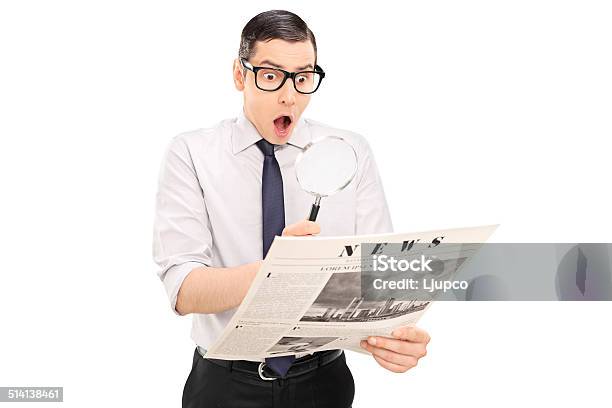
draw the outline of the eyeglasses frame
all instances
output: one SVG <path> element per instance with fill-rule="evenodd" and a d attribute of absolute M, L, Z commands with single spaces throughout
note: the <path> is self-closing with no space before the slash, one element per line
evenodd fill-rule
<path fill-rule="evenodd" d="M 298 93 L 305 94 L 311 94 L 317 91 L 323 81 L 325 74 L 323 70 L 319 65 L 315 64 L 314 70 L 307 71 L 289 72 L 285 70 L 278 68 L 272 67 L 254 66 L 243 58 L 240 58 L 240 61 L 243 67 L 253 72 L 255 77 L 255 83 L 257 88 L 264 91 L 274 92 L 283 87 L 287 79 L 291 78 L 295 89 Z M 278 87 L 272 90 L 268 89 L 264 89 L 260 87 L 257 81 L 257 72 L 262 69 L 271 69 L 282 72 L 284 74 L 284 78 Z M 297 89 L 295 81 L 296 76 L 303 73 L 314 73 L 319 74 L 321 78 L 317 86 L 313 91 L 309 92 L 303 92 Z"/>

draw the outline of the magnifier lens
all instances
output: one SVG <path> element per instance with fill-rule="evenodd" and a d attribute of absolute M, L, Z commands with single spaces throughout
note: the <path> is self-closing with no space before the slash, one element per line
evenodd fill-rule
<path fill-rule="evenodd" d="M 357 166 L 356 154 L 352 146 L 339 137 L 327 137 L 311 144 L 303 153 L 296 164 L 296 173 L 298 181 L 303 189 L 311 194 L 323 197 L 331 195 L 340 190 L 350 183 L 356 172 Z"/>
<path fill-rule="evenodd" d="M 311 142 L 298 156 L 295 164 L 296 176 L 301 188 L 316 197 L 308 220 L 315 221 L 318 214 L 320 199 L 333 194 L 345 188 L 353 179 L 357 170 L 357 158 L 356 153 L 352 146 L 343 139 L 336 136 L 330 136 Z"/>

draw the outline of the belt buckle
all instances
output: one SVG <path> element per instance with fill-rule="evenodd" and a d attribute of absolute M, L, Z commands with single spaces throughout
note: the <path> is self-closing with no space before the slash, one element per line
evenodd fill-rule
<path fill-rule="evenodd" d="M 267 381 L 273 381 L 277 379 L 276 377 L 268 377 L 264 374 L 264 370 L 265 362 L 261 362 L 258 367 L 258 373 L 261 379 Z"/>

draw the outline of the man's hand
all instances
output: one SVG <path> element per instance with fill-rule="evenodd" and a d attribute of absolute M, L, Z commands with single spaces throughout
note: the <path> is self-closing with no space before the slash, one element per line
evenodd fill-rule
<path fill-rule="evenodd" d="M 286 226 L 282 232 L 282 236 L 301 236 L 314 235 L 320 233 L 320 226 L 316 222 L 305 220 Z"/>
<path fill-rule="evenodd" d="M 416 366 L 419 359 L 425 356 L 427 352 L 426 347 L 430 340 L 429 334 L 423 330 L 413 326 L 404 326 L 393 331 L 392 335 L 394 338 L 375 336 L 369 337 L 367 341 L 362 340 L 360 346 L 370 352 L 379 365 L 393 372 L 402 373 Z"/>

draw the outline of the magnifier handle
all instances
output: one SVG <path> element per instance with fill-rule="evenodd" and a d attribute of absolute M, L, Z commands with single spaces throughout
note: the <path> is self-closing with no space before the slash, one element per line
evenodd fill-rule
<path fill-rule="evenodd" d="M 308 220 L 311 221 L 316 221 L 316 220 L 320 206 L 317 204 L 313 204 L 311 208 L 310 214 Z"/>

